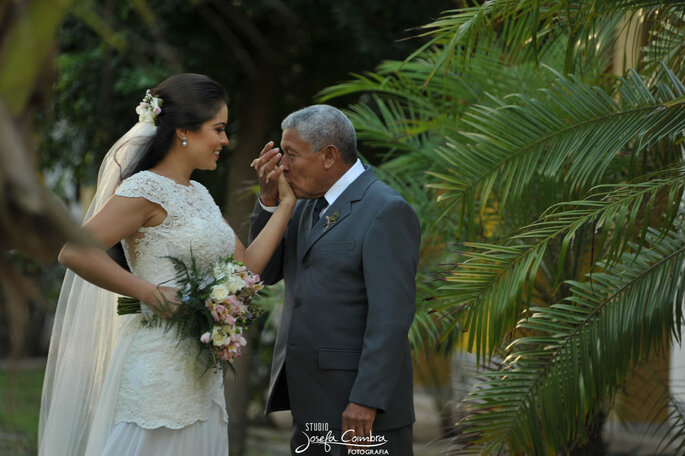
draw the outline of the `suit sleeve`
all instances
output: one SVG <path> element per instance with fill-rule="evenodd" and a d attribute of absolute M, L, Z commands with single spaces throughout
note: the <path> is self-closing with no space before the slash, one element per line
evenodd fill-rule
<path fill-rule="evenodd" d="M 403 199 L 395 198 L 385 205 L 371 223 L 363 242 L 363 268 L 368 304 L 368 313 L 357 377 L 350 394 L 350 401 L 377 409 L 381 412 L 387 408 L 408 351 L 408 332 L 414 318 L 416 290 L 415 279 L 419 257 L 420 229 L 418 219 L 412 208 Z"/>
<path fill-rule="evenodd" d="M 279 281 L 283 278 L 283 263 L 284 241 L 283 239 L 277 247 L 270 260 L 260 275 L 265 284 L 271 285 Z M 248 241 L 250 244 L 254 240 L 265 226 L 270 218 L 272 213 L 263 209 L 258 201 L 251 216 L 250 223 L 250 227 Z"/>

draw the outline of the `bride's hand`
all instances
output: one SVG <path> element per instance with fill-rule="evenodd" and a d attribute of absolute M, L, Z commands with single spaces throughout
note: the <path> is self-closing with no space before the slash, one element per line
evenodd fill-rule
<path fill-rule="evenodd" d="M 278 176 L 282 174 L 282 169 L 277 165 L 281 157 L 280 149 L 276 147 L 274 142 L 270 141 L 265 145 L 260 154 L 259 158 L 253 160 L 251 165 L 257 172 L 260 189 L 260 197 L 264 205 L 273 207 L 277 205 L 278 191 L 277 181 Z"/>
<path fill-rule="evenodd" d="M 297 199 L 290 185 L 287 181 L 284 175 L 281 173 L 278 178 L 278 197 L 281 203 L 285 203 L 294 205 Z"/>
<path fill-rule="evenodd" d="M 155 287 L 155 289 L 147 300 L 145 300 L 145 303 L 155 314 L 164 319 L 173 316 L 178 311 L 180 304 L 177 297 L 178 288 L 163 286 Z"/>

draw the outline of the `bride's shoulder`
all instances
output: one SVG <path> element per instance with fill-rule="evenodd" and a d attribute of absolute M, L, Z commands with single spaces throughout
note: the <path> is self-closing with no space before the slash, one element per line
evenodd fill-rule
<path fill-rule="evenodd" d="M 172 188 L 175 186 L 174 181 L 164 176 L 148 170 L 142 170 L 126 178 L 122 181 L 121 185 L 132 186 L 144 186 L 158 189 L 167 187 Z"/>
<path fill-rule="evenodd" d="M 122 181 L 115 191 L 115 195 L 130 197 L 142 197 L 159 204 L 166 203 L 172 199 L 173 191 L 161 176 L 146 170 L 134 174 Z"/>

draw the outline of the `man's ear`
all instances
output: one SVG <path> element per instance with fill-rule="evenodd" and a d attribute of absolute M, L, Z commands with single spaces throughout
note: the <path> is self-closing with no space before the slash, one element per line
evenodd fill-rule
<path fill-rule="evenodd" d="M 341 157 L 339 151 L 335 145 L 329 144 L 322 149 L 323 160 L 324 168 L 328 169 L 332 168 Z"/>

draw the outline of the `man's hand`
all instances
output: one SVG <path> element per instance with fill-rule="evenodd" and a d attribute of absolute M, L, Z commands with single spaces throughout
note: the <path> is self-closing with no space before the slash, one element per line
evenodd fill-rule
<path fill-rule="evenodd" d="M 282 172 L 282 168 L 277 165 L 281 157 L 279 148 L 274 147 L 274 142 L 270 141 L 264 147 L 261 152 L 259 157 L 252 162 L 251 166 L 255 168 L 258 174 L 258 179 L 260 187 L 260 198 L 263 204 L 268 207 L 272 207 L 277 205 L 278 197 L 278 185 L 279 177 Z"/>
<path fill-rule="evenodd" d="M 357 440 L 356 442 L 352 442 L 352 438 L 356 436 L 357 438 L 364 437 L 370 437 L 374 420 L 377 412 L 376 409 L 350 402 L 342 414 L 342 429 L 344 441 L 359 444 L 363 444 L 364 441 Z M 349 449 L 356 448 L 348 445 Z"/>

